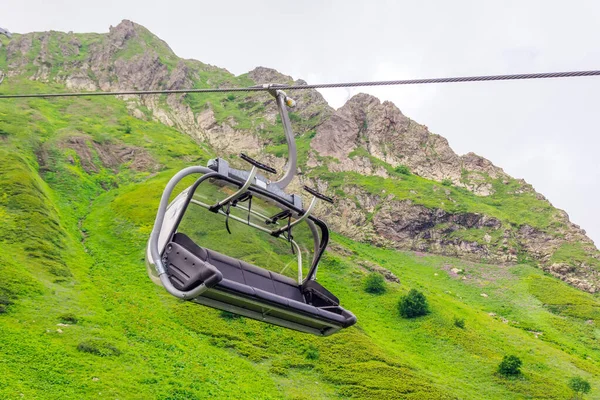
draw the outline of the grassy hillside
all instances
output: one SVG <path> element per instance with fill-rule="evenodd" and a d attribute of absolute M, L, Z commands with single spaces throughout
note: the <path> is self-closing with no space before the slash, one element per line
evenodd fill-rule
<path fill-rule="evenodd" d="M 124 103 L 114 98 L 0 101 L 0 371 L 0 398 L 105 398 L 174 399 L 226 398 L 268 399 L 387 398 L 568 398 L 571 394 L 566 383 L 571 376 L 581 375 L 593 385 L 592 398 L 600 398 L 600 302 L 597 297 L 580 292 L 528 265 L 500 266 L 467 263 L 462 260 L 376 248 L 334 235 L 335 250 L 329 253 L 320 269 L 319 281 L 339 296 L 343 305 L 357 314 L 359 325 L 331 337 L 319 338 L 266 325 L 174 299 L 149 281 L 143 264 L 144 250 L 162 189 L 174 171 L 191 163 L 204 164 L 212 152 L 186 135 L 158 123 L 141 121 L 129 116 Z M 402 320 L 397 313 L 397 299 L 414 287 L 426 294 L 433 312 L 415 320 Z M 388 283 L 385 295 L 366 294 L 363 289 L 366 263 L 374 263 L 392 271 L 402 283 Z M 496 367 L 505 354 L 517 354 L 524 362 L 522 378 L 506 379 L 495 374 Z M 2 90 L 53 90 L 36 82 L 12 80 Z M 465 318 L 465 329 L 455 326 L 454 318 Z M 420 185 L 432 184 L 414 176 Z"/>

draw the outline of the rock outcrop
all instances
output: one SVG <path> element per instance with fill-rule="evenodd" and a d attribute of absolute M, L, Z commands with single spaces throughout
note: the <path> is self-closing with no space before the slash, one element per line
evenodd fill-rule
<path fill-rule="evenodd" d="M 381 103 L 376 97 L 366 94 L 357 94 L 318 127 L 316 135 L 310 146 L 320 155 L 334 157 L 337 161 L 331 166 L 339 171 L 353 171 L 364 173 L 371 168 L 369 159 L 355 151 L 365 148 L 369 155 L 385 162 L 394 167 L 401 165 L 408 167 L 412 172 L 422 177 L 438 181 L 448 179 L 455 185 L 464 187 L 479 195 L 488 195 L 493 192 L 490 184 L 480 179 L 465 179 L 465 175 L 483 175 L 492 179 L 507 176 L 502 169 L 493 165 L 489 160 L 471 153 L 459 157 L 450 147 L 446 139 L 438 135 L 430 133 L 426 126 L 418 124 L 402 114 L 394 104 L 388 101 Z M 381 171 L 376 170 L 375 174 L 381 175 Z"/>
<path fill-rule="evenodd" d="M 357 184 L 346 185 L 335 206 L 320 205 L 317 212 L 328 215 L 328 222 L 341 234 L 376 245 L 456 256 L 475 260 L 507 263 L 530 260 L 566 282 L 588 292 L 600 291 L 600 255 L 583 230 L 570 222 L 567 214 L 553 208 L 547 200 L 524 181 L 516 181 L 488 160 L 475 154 L 457 155 L 445 139 L 404 115 L 393 103 L 358 93 L 337 111 L 330 107 L 319 92 L 311 89 L 287 93 L 296 99 L 297 107 L 289 112 L 295 133 L 302 141 L 299 176 L 289 188 L 296 190 L 305 182 L 327 193 L 337 190 L 315 172 L 325 170 L 343 177 L 346 171 L 384 179 L 388 183 L 399 182 L 398 170 L 430 180 L 430 188 L 444 194 L 443 201 L 456 207 L 450 208 L 380 191 L 369 191 Z M 223 68 L 177 57 L 167 44 L 139 25 L 125 19 L 106 34 L 81 34 L 50 32 L 16 35 L 6 46 L 5 80 L 20 76 L 34 80 L 64 84 L 70 90 L 131 90 L 180 89 L 190 87 L 223 87 L 269 83 L 306 84 L 269 68 L 259 67 L 237 78 Z M 284 140 L 276 106 L 268 92 L 214 95 L 201 98 L 183 94 L 132 96 L 122 96 L 131 115 L 141 119 L 152 119 L 185 132 L 223 156 L 244 151 L 282 169 L 285 164 Z M 75 136 L 61 144 L 76 151 L 83 165 L 91 171 L 100 167 L 93 163 L 90 151 L 95 151 L 105 168 L 115 168 L 124 163 L 139 169 L 155 169 L 158 165 L 140 149 L 117 145 L 107 148 L 88 142 L 84 136 Z M 525 210 L 529 213 L 546 212 L 546 221 L 542 224 L 499 217 L 513 210 L 486 214 L 491 207 L 499 210 L 506 196 L 527 196 L 539 209 Z M 486 200 L 485 207 L 474 210 L 452 198 L 449 187 L 459 188 L 468 194 L 471 203 Z M 577 244 L 580 258 L 556 257 L 564 246 Z M 44 165 L 42 148 L 40 164 Z"/>

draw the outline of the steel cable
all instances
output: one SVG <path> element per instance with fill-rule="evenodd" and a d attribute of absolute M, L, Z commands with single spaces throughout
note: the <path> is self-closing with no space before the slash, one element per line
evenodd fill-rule
<path fill-rule="evenodd" d="M 221 88 L 154 90 L 143 90 L 139 91 L 133 90 L 106 92 L 85 92 L 63 93 L 37 93 L 0 95 L 0 99 L 23 98 L 77 97 L 88 96 L 138 95 L 167 94 L 204 93 L 231 92 L 250 92 L 265 91 L 277 89 L 282 90 L 296 90 L 365 87 L 403 85 L 474 82 L 539 79 L 599 76 L 600 70 L 589 70 L 587 71 L 575 71 L 519 74 L 474 76 L 399 80 L 334 83 L 312 84 L 296 85 L 268 84 L 249 87 L 235 87 Z"/>

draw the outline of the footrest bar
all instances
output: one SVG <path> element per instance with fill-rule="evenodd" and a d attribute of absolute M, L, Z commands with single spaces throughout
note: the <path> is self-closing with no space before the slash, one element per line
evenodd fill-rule
<path fill-rule="evenodd" d="M 320 199 L 333 204 L 334 202 L 335 201 L 331 198 L 318 192 L 315 190 L 307 186 L 304 186 L 304 190 L 308 191 L 307 192 Z"/>
<path fill-rule="evenodd" d="M 259 162 L 250 157 L 243 153 L 240 153 L 240 158 L 258 168 L 270 173 L 275 174 L 278 172 L 273 168 L 265 164 Z"/>

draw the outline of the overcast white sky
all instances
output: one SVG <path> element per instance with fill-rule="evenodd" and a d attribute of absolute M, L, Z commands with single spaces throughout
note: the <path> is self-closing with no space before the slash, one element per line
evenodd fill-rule
<path fill-rule="evenodd" d="M 244 73 L 259 65 L 273 68 L 311 83 L 485 74 L 600 69 L 600 1 L 589 0 L 451 1 L 288 1 L 282 0 L 224 1 L 170 1 L 1 0 L 0 26 L 19 33 L 50 30 L 85 32 L 104 32 L 124 19 L 130 19 L 145 26 L 167 42 L 179 56 L 196 59 L 225 68 L 236 74 Z M 459 154 L 473 151 L 489 159 L 515 177 L 527 180 L 556 206 L 567 211 L 573 221 L 583 227 L 596 243 L 600 243 L 600 217 L 596 203 L 600 194 L 600 137 L 599 133 L 600 77 L 555 80 L 437 85 L 350 90 L 323 90 L 323 94 L 333 107 L 339 107 L 353 94 L 363 91 L 394 102 L 404 113 L 445 137 Z"/>

